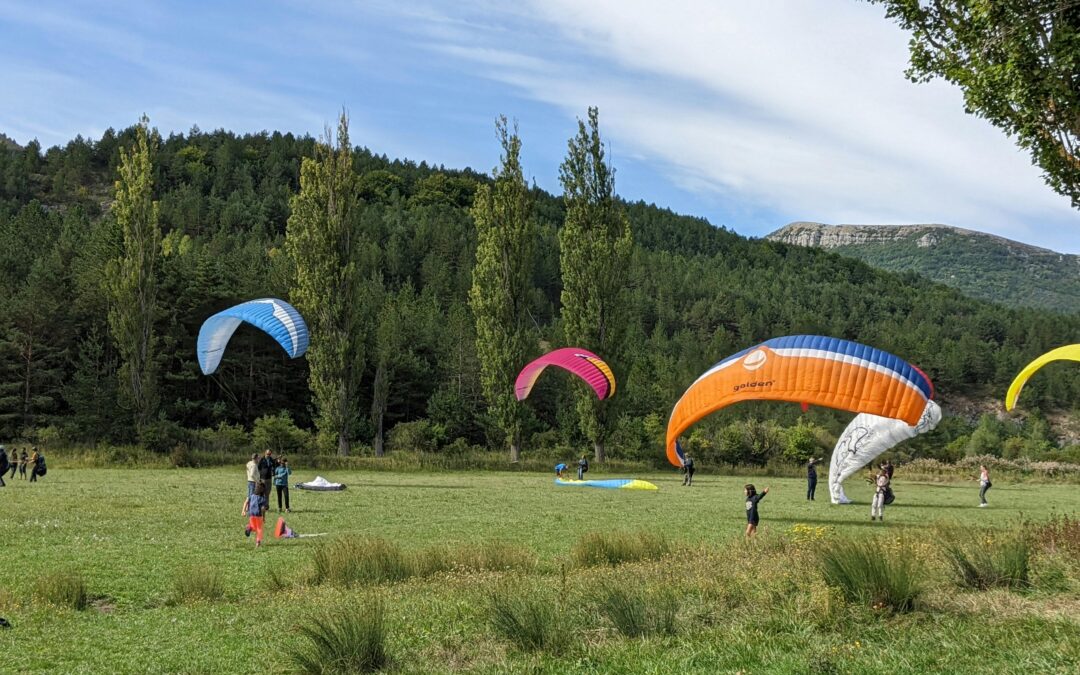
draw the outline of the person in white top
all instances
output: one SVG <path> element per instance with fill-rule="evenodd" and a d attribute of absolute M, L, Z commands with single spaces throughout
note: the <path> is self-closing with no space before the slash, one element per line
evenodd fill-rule
<path fill-rule="evenodd" d="M 889 480 L 886 473 L 882 471 L 873 479 L 876 489 L 872 502 L 871 515 L 871 520 L 878 520 L 883 521 L 884 502 L 889 485 Z"/>
<path fill-rule="evenodd" d="M 992 487 L 992 483 L 990 479 L 988 470 L 985 465 L 980 465 L 980 475 L 979 479 L 980 483 L 980 507 L 985 507 L 989 505 L 985 497 L 986 491 Z"/>
<path fill-rule="evenodd" d="M 259 457 L 257 453 L 251 454 L 251 460 L 246 464 L 248 497 L 250 498 L 254 493 L 255 485 L 259 480 L 258 466 L 257 463 Z"/>

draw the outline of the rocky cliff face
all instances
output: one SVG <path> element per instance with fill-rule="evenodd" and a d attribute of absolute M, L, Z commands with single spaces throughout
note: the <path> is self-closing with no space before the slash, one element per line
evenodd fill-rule
<path fill-rule="evenodd" d="M 830 249 L 889 271 L 911 271 L 959 289 L 971 296 L 1012 305 L 1040 307 L 1071 313 L 1080 312 L 1080 256 L 1060 253 L 988 234 L 939 224 L 920 224 L 896 226 L 862 225 L 831 225 L 809 222 L 794 222 L 768 235 L 767 239 L 792 245 Z"/>
<path fill-rule="evenodd" d="M 765 239 L 796 245 L 829 249 L 906 241 L 913 241 L 919 248 L 932 248 L 941 241 L 943 235 L 950 234 L 984 239 L 1006 247 L 1013 253 L 1063 255 L 1052 251 L 1025 244 L 997 236 L 941 224 L 919 224 L 892 226 L 886 225 L 832 225 L 810 222 L 793 222 L 768 235 Z"/>

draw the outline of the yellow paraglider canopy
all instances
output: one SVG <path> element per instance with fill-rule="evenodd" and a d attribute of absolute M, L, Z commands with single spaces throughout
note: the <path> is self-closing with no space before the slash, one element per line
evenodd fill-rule
<path fill-rule="evenodd" d="M 1080 361 L 1080 344 L 1072 344 L 1055 349 L 1040 356 L 1023 368 L 1011 384 L 1006 395 L 1005 406 L 1007 411 L 1011 411 L 1014 407 L 1023 387 L 1031 376 L 1047 363 L 1058 360 L 1067 360 Z"/>

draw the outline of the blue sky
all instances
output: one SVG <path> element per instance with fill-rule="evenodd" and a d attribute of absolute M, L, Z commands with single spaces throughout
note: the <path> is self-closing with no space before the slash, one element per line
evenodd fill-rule
<path fill-rule="evenodd" d="M 651 202 L 759 237 L 795 219 L 835 223 L 944 223 L 993 233 L 1065 252 L 1080 253 L 1080 214 L 1044 185 L 1039 172 L 1002 132 L 963 112 L 960 92 L 944 83 L 913 85 L 904 78 L 907 36 L 883 17 L 882 8 L 853 0 L 765 0 L 758 2 L 570 0 L 366 2 L 32 2 L 0 0 L 0 131 L 22 143 L 36 137 L 46 146 L 132 124 L 144 111 L 162 132 L 222 128 L 240 132 L 274 130 L 319 134 L 343 106 L 350 113 L 353 142 L 391 156 L 488 171 L 499 161 L 493 121 L 501 113 L 519 121 L 525 169 L 541 187 L 558 193 L 558 167 L 579 117 L 596 104 L 622 197 Z"/>

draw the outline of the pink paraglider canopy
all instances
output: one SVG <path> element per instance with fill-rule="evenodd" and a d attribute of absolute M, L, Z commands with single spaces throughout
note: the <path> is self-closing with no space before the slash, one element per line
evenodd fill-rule
<path fill-rule="evenodd" d="M 550 365 L 556 366 L 575 374 L 591 386 L 599 399 L 603 400 L 613 395 L 615 391 L 615 378 L 609 366 L 597 355 L 587 350 L 571 347 L 555 350 L 529 363 L 519 374 L 515 383 L 515 394 L 519 401 L 528 397 L 535 382 L 543 370 Z"/>

